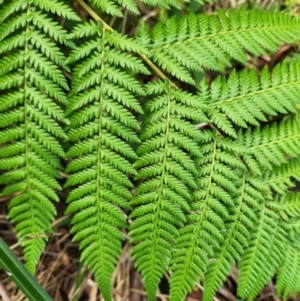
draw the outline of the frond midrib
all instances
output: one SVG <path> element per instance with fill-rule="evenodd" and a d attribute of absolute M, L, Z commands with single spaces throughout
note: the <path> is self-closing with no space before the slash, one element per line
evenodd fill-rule
<path fill-rule="evenodd" d="M 99 105 L 98 134 L 98 148 L 97 152 L 96 175 L 96 209 L 97 231 L 96 236 L 98 237 L 98 241 L 96 242 L 98 245 L 98 252 L 100 260 L 100 266 L 105 267 L 105 261 L 104 254 L 102 250 L 103 235 L 103 231 L 101 231 L 101 204 L 102 200 L 99 196 L 101 195 L 101 185 L 103 181 L 101 173 L 102 157 L 101 152 L 102 154 L 102 150 L 101 145 L 103 131 L 102 130 L 102 124 L 103 102 L 104 102 L 103 95 L 103 80 L 102 78 L 99 89 L 100 90 Z M 105 54 L 105 47 L 103 39 L 101 39 L 102 44 L 101 51 L 101 63 L 100 72 L 101 76 L 104 72 L 105 66 L 103 59 Z M 102 28 L 102 37 L 104 37 L 106 29 Z"/>

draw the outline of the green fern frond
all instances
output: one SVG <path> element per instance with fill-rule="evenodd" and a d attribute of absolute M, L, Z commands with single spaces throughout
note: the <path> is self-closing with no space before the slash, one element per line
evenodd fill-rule
<path fill-rule="evenodd" d="M 92 4 L 103 12 L 118 17 L 123 17 L 123 12 L 122 14 L 120 5 L 121 6 L 125 8 L 129 11 L 135 14 L 140 14 L 136 0 L 89 0 Z M 175 7 L 179 9 L 181 8 L 180 5 L 180 1 L 176 0 L 142 0 L 141 2 L 145 3 L 147 5 L 155 7 L 160 7 L 166 9 L 170 9 L 171 6 Z M 196 2 L 202 4 L 206 2 L 212 2 L 215 0 L 197 0 Z M 184 0 L 184 2 L 189 2 L 188 0 Z"/>
<path fill-rule="evenodd" d="M 295 180 L 300 181 L 300 158 L 293 158 L 287 161 L 287 163 L 280 166 L 276 167 L 271 171 L 270 171 L 265 175 L 265 179 L 263 179 L 263 183 L 267 185 L 271 186 L 274 191 L 279 194 L 286 194 L 289 189 L 295 186 L 296 182 Z"/>
<path fill-rule="evenodd" d="M 286 220 L 288 220 L 291 218 L 299 218 L 300 216 L 300 194 L 299 192 L 295 193 L 291 193 L 291 192 L 285 195 L 284 200 L 282 204 L 280 204 L 280 213 L 282 217 Z"/>
<path fill-rule="evenodd" d="M 300 279 L 299 275 L 300 261 L 300 253 L 299 244 L 288 244 L 285 253 L 284 259 L 280 265 L 277 277 L 276 284 L 276 292 L 278 296 L 283 296 L 284 300 L 288 300 L 289 294 L 293 294 L 295 296 L 299 292 L 300 288 Z"/>
<path fill-rule="evenodd" d="M 249 166 L 252 166 L 252 170 L 259 174 L 263 173 L 266 170 L 271 170 L 276 166 L 284 168 L 284 163 L 287 163 L 290 158 L 295 158 L 299 155 L 300 139 L 300 129 L 299 116 L 298 114 L 293 117 L 279 122 L 273 122 L 272 124 L 262 127 L 248 128 L 246 132 L 240 131 L 238 137 L 239 143 L 249 148 L 250 153 L 248 157 L 244 158 L 247 162 Z"/>
<path fill-rule="evenodd" d="M 24 249 L 26 266 L 33 273 L 41 253 L 44 249 L 47 238 L 44 234 L 52 232 L 51 226 L 56 211 L 52 201 L 58 201 L 58 197 L 55 191 L 61 188 L 56 178 L 60 178 L 58 171 L 63 169 L 59 159 L 65 155 L 59 141 L 67 138 L 61 126 L 65 121 L 63 112 L 60 105 L 67 103 L 65 92 L 69 87 L 60 69 L 65 63 L 65 58 L 58 45 L 73 45 L 67 38 L 67 32 L 46 13 L 51 12 L 57 15 L 73 19 L 79 19 L 66 5 L 56 1 L 51 1 L 51 8 L 46 6 L 45 1 L 30 1 L 11 1 L 0 9 L 0 83 L 0 141 L 5 145 L 1 147 L 0 156 L 0 169 L 4 171 L 0 178 L 0 182 L 5 185 L 1 195 L 12 195 L 13 197 L 9 204 L 9 219 L 13 222 L 20 241 Z"/>
<path fill-rule="evenodd" d="M 285 252 L 287 244 L 286 232 L 277 212 L 273 210 L 271 202 L 269 205 L 267 201 L 261 205 L 261 209 L 258 220 L 255 226 L 256 231 L 252 232 L 248 247 L 245 250 L 238 267 L 239 268 L 238 285 L 238 295 L 243 299 L 248 298 L 253 301 L 259 292 L 274 274 L 285 256 Z"/>
<path fill-rule="evenodd" d="M 294 60 L 289 63 L 283 63 L 274 67 L 271 75 L 267 68 L 264 68 L 259 76 L 252 70 L 245 69 L 239 73 L 232 71 L 227 80 L 222 76 L 213 81 L 209 90 L 209 94 L 207 93 L 208 87 L 204 82 L 200 87 L 199 96 L 209 104 L 209 108 L 207 114 L 214 124 L 224 132 L 234 137 L 236 135 L 231 125 L 224 121 L 224 114 L 234 124 L 240 127 L 247 128 L 249 124 L 256 126 L 261 122 L 267 122 L 267 116 L 277 116 L 281 114 L 296 113 L 296 104 L 298 103 L 299 87 L 299 60 Z M 292 125 L 287 125 L 286 133 L 296 125 Z M 270 136 L 275 129 L 275 125 L 268 134 Z M 288 148 L 288 141 L 284 146 Z M 289 147 L 289 152 L 293 149 Z M 297 126 L 294 131 L 297 131 Z"/>
<path fill-rule="evenodd" d="M 222 70 L 227 66 L 231 66 L 231 59 L 244 63 L 247 58 L 245 53 L 245 49 L 252 54 L 257 55 L 262 55 L 269 51 L 276 51 L 278 47 L 281 43 L 293 41 L 300 34 L 299 29 L 299 20 L 283 13 L 266 12 L 254 10 L 247 10 L 245 8 L 238 10 L 232 10 L 226 15 L 224 11 L 218 11 L 218 15 L 195 15 L 191 14 L 178 20 L 174 17 L 168 20 L 165 25 L 158 23 L 153 29 L 151 33 L 151 38 L 152 42 L 149 47 L 152 53 L 152 59 L 162 68 L 178 79 L 193 85 L 194 81 L 189 71 L 201 71 L 202 68 L 213 70 Z"/>
<path fill-rule="evenodd" d="M 80 18 L 76 15 L 72 9 L 63 3 L 57 0 L 31 0 L 32 3 L 38 8 L 43 11 L 50 12 L 64 18 L 69 20 L 80 21 Z"/>
<path fill-rule="evenodd" d="M 201 134 L 191 122 L 195 121 L 200 122 L 207 120 L 199 111 L 202 107 L 194 96 L 171 87 L 165 82 L 159 81 L 147 87 L 151 98 L 145 106 L 147 116 L 143 122 L 141 137 L 143 141 L 137 152 L 140 158 L 135 162 L 135 167 L 139 168 L 137 179 L 144 181 L 137 187 L 134 198 L 131 202 L 131 206 L 137 206 L 130 216 L 133 220 L 130 229 L 131 242 L 135 244 L 132 249 L 132 256 L 138 269 L 142 274 L 147 292 L 150 300 L 154 300 L 159 282 L 167 268 L 171 253 L 171 247 L 174 243 L 178 234 L 177 227 L 182 227 L 186 219 L 185 214 L 189 212 L 190 189 L 196 188 L 195 178 L 198 174 L 192 157 L 202 157 L 196 142 L 201 140 Z"/>
<path fill-rule="evenodd" d="M 236 206 L 232 210 L 229 221 L 225 224 L 224 235 L 224 240 L 221 245 L 217 246 L 214 250 L 214 258 L 209 263 L 204 278 L 204 284 L 205 288 L 203 301 L 207 301 L 212 300 L 216 292 L 222 285 L 228 275 L 229 275 L 231 267 L 236 265 L 247 246 L 250 238 L 251 233 L 255 232 L 257 221 L 257 213 L 265 199 L 265 195 L 270 194 L 268 186 L 262 185 L 260 179 L 258 179 L 245 172 L 241 177 L 241 185 L 239 187 L 238 197 L 236 199 Z"/>
<path fill-rule="evenodd" d="M 118 5 L 119 3 L 123 6 L 127 8 L 129 10 L 137 14 L 139 14 L 139 12 L 135 3 L 131 0 L 114 1 L 110 0 L 109 1 L 105 0 L 91 0 L 91 3 L 99 9 L 104 12 L 113 16 L 119 17 L 123 17 L 123 15 L 119 6 Z"/>
<path fill-rule="evenodd" d="M 288 191 L 285 195 L 277 197 L 277 202 L 274 202 L 273 209 L 277 211 L 279 215 L 285 226 L 285 229 L 287 233 L 287 237 L 290 239 L 292 244 L 298 239 L 300 232 L 300 225 L 299 204 L 300 196 L 299 192 L 294 192 Z"/>
<path fill-rule="evenodd" d="M 199 277 L 203 278 L 209 258 L 214 258 L 214 252 L 219 250 L 220 245 L 223 246 L 225 237 L 223 233 L 229 230 L 225 223 L 233 222 L 231 214 L 235 207 L 241 206 L 242 199 L 237 204 L 237 198 L 242 196 L 236 188 L 241 186 L 240 175 L 236 175 L 236 170 L 244 170 L 245 168 L 241 162 L 235 155 L 235 153 L 243 154 L 246 150 L 217 135 L 211 131 L 206 131 L 202 133 L 202 143 L 198 150 L 202 152 L 202 156 L 197 163 L 199 167 L 197 183 L 197 189 L 193 195 L 191 206 L 191 212 L 187 217 L 187 221 L 185 226 L 179 230 L 179 236 L 173 248 L 171 267 L 172 274 L 170 280 L 170 292 L 172 301 L 181 301 L 187 293 L 193 288 Z M 207 294 L 211 295 L 216 288 L 223 279 L 222 275 L 218 281 L 212 284 L 211 291 Z M 250 211 L 244 207 L 243 210 Z M 238 230 L 242 232 L 242 227 Z"/>
<path fill-rule="evenodd" d="M 194 81 L 189 71 L 201 71 L 203 68 L 213 70 L 224 70 L 224 67 L 230 66 L 232 59 L 245 63 L 247 58 L 245 50 L 254 55 L 261 55 L 265 54 L 269 51 L 276 51 L 278 47 L 281 43 L 294 41 L 295 37 L 299 37 L 300 32 L 299 27 L 299 19 L 290 16 L 284 13 L 266 12 L 259 10 L 247 10 L 243 8 L 239 10 L 230 10 L 227 15 L 224 11 L 218 11 L 218 15 L 205 15 L 201 14 L 197 15 L 191 14 L 180 19 L 172 18 L 167 21 L 165 25 L 158 23 L 153 29 L 151 33 L 151 38 L 152 42 L 149 47 L 151 51 L 153 60 L 162 68 L 172 75 L 180 80 L 194 85 Z"/>
<path fill-rule="evenodd" d="M 124 41 L 122 48 L 127 51 L 118 50 L 118 58 L 114 58 L 116 51 L 110 45 L 115 45 L 116 34 L 106 31 L 100 24 L 92 23 L 76 26 L 72 35 L 77 38 L 88 37 L 88 43 L 77 46 L 70 55 L 68 62 L 75 63 L 73 74 L 73 82 L 67 112 L 71 123 L 68 129 L 68 136 L 70 140 L 76 142 L 67 152 L 67 156 L 73 159 L 67 167 L 66 172 L 71 174 L 67 181 L 66 186 L 74 186 L 67 199 L 69 203 L 66 213 L 75 213 L 72 222 L 72 231 L 75 235 L 73 240 L 79 240 L 82 251 L 81 259 L 94 273 L 105 300 L 111 300 L 111 277 L 121 251 L 123 236 L 119 229 L 126 227 L 126 216 L 120 209 L 129 209 L 130 190 L 133 186 L 128 176 L 135 176 L 136 172 L 131 162 L 138 157 L 132 149 L 132 143 L 140 143 L 136 132 L 139 126 L 133 112 L 143 113 L 135 95 L 145 93 L 137 81 L 127 74 L 124 67 L 147 72 L 140 62 L 126 52 L 133 49 L 133 41 Z M 124 61 L 128 62 L 125 66 Z"/>

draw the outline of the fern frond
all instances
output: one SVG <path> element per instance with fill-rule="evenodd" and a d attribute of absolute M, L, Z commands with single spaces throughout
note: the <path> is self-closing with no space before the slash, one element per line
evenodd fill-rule
<path fill-rule="evenodd" d="M 294 60 L 289 63 L 283 63 L 274 67 L 271 75 L 267 68 L 264 68 L 259 76 L 252 70 L 245 69 L 239 73 L 232 71 L 227 80 L 224 78 L 220 77 L 213 81 L 209 90 L 205 83 L 202 83 L 199 96 L 209 104 L 209 108 L 207 114 L 214 124 L 223 131 L 231 136 L 235 137 L 235 133 L 232 128 L 232 125 L 224 122 L 224 114 L 230 122 L 240 127 L 247 128 L 249 124 L 256 126 L 262 121 L 267 121 L 267 116 L 277 116 L 281 114 L 296 113 L 296 105 L 298 101 L 299 89 L 299 67 L 298 69 L 299 61 Z M 294 128 L 294 125 L 286 125 L 285 133 Z M 276 126 L 273 127 L 268 135 L 273 135 Z M 281 134 L 285 134 L 283 128 Z M 288 149 L 288 141 L 285 145 Z M 289 147 L 289 152 L 293 149 Z M 293 130 L 296 131 L 298 127 Z"/>
<path fill-rule="evenodd" d="M 174 243 L 178 234 L 177 228 L 182 226 L 186 219 L 185 215 L 189 210 L 190 190 L 196 187 L 195 179 L 197 172 L 193 157 L 202 156 L 197 146 L 197 141 L 201 140 L 201 134 L 191 122 L 196 121 L 200 122 L 206 120 L 204 116 L 196 111 L 201 110 L 201 106 L 194 96 L 169 86 L 166 82 L 158 81 L 154 83 L 155 89 L 149 84 L 149 90 L 151 99 L 145 106 L 146 117 L 143 123 L 141 137 L 143 141 L 137 152 L 140 158 L 134 164 L 140 170 L 137 179 L 144 181 L 136 190 L 134 198 L 131 202 L 132 206 L 137 206 L 130 216 L 133 220 L 130 229 L 131 242 L 135 244 L 132 249 L 132 256 L 138 269 L 142 274 L 147 292 L 150 300 L 154 300 L 159 282 L 168 265 L 171 254 L 171 247 Z M 159 92 L 157 96 L 152 96 L 154 91 Z"/>
<path fill-rule="evenodd" d="M 238 136 L 239 142 L 249 148 L 250 156 L 246 158 L 244 158 L 247 162 L 257 174 L 261 174 L 265 170 L 271 170 L 276 166 L 280 166 L 284 169 L 284 163 L 287 163 L 290 158 L 296 158 L 300 152 L 298 152 L 300 145 L 300 129 L 299 116 L 298 114 L 293 117 L 279 122 L 273 122 L 272 124 L 262 127 L 248 128 L 246 132 L 241 131 Z"/>
<path fill-rule="evenodd" d="M 252 232 L 248 247 L 245 250 L 238 267 L 239 268 L 238 285 L 238 295 L 243 299 L 248 298 L 253 301 L 259 292 L 274 274 L 285 256 L 285 252 L 287 244 L 286 232 L 277 212 L 273 210 L 271 201 L 269 204 L 266 200 L 265 203 L 261 204 L 261 209 L 258 220 L 256 224 L 256 231 Z"/>
<path fill-rule="evenodd" d="M 284 258 L 279 268 L 277 277 L 276 282 L 276 292 L 278 296 L 283 296 L 284 300 L 288 300 L 289 294 L 293 294 L 295 296 L 299 292 L 300 288 L 299 267 L 300 269 L 300 253 L 299 244 L 291 243 L 287 245 L 287 246 Z"/>
<path fill-rule="evenodd" d="M 108 14 L 110 14 L 117 17 L 123 17 L 123 15 L 119 6 L 121 6 L 125 8 L 131 12 L 136 14 L 140 14 L 136 1 L 132 0 L 91 0 L 90 2 L 99 9 L 104 12 Z M 161 7 L 166 9 L 170 9 L 170 6 L 176 7 L 176 8 L 180 9 L 180 2 L 177 0 L 143 0 L 140 2 L 142 2 L 150 6 L 157 7 Z M 206 2 L 212 2 L 215 0 L 197 0 L 197 2 L 202 4 Z M 184 0 L 184 2 L 189 2 L 188 0 Z"/>
<path fill-rule="evenodd" d="M 300 216 L 300 194 L 299 192 L 295 193 L 290 192 L 285 195 L 282 204 L 280 204 L 280 213 L 282 217 L 283 218 L 288 221 L 289 220 L 295 218 L 299 218 Z"/>
<path fill-rule="evenodd" d="M 31 0 L 32 3 L 38 8 L 43 11 L 50 12 L 64 18 L 69 20 L 80 21 L 81 19 L 76 15 L 72 9 L 63 3 L 57 0 Z"/>
<path fill-rule="evenodd" d="M 220 251 L 219 247 L 224 244 L 224 232 L 229 230 L 225 223 L 232 222 L 231 213 L 235 207 L 241 206 L 242 199 L 237 205 L 238 188 L 241 184 L 239 175 L 236 174 L 236 170 L 245 170 L 244 166 L 238 158 L 236 158 L 235 153 L 243 154 L 246 150 L 241 147 L 234 145 L 227 140 L 218 136 L 212 131 L 202 132 L 203 138 L 202 144 L 199 148 L 203 156 L 198 160 L 197 164 L 199 167 L 197 183 L 197 189 L 193 196 L 191 207 L 191 212 L 187 217 L 187 221 L 185 226 L 179 230 L 179 236 L 173 248 L 171 267 L 172 274 L 170 280 L 171 287 L 170 292 L 172 301 L 178 301 L 183 300 L 184 296 L 194 287 L 200 277 L 204 278 L 204 275 L 209 258 L 213 258 L 215 250 Z M 213 283 L 209 295 L 216 289 L 223 277 L 219 275 L 220 279 Z M 249 211 L 244 206 L 243 210 Z M 242 227 L 238 230 L 242 232 Z"/>
<path fill-rule="evenodd" d="M 286 194 L 288 190 L 296 185 L 296 181 L 294 180 L 300 181 L 300 158 L 293 158 L 287 161 L 287 163 L 280 166 L 274 168 L 273 170 L 266 173 L 265 179 L 263 179 L 263 183 L 267 185 L 271 186 L 274 191 L 279 194 Z"/>
<path fill-rule="evenodd" d="M 46 13 L 50 10 L 40 1 L 31 1 L 11 1 L 0 9 L 0 49 L 0 97 L 1 101 L 0 110 L 0 141 L 5 144 L 0 150 L 0 169 L 5 171 L 0 177 L 0 182 L 6 185 L 1 194 L 14 196 L 9 204 L 9 219 L 13 222 L 21 244 L 24 248 L 26 266 L 33 273 L 41 253 L 44 249 L 48 237 L 42 234 L 52 233 L 51 224 L 54 219 L 55 208 L 51 201 L 59 201 L 55 191 L 61 188 L 56 178 L 60 178 L 58 171 L 63 169 L 59 159 L 65 155 L 59 141 L 67 138 L 61 126 L 65 121 L 61 105 L 67 102 L 65 92 L 69 87 L 60 69 L 65 63 L 65 58 L 58 45 L 73 45 L 67 38 L 67 32 Z M 51 13 L 73 19 L 78 19 L 65 4 L 55 1 L 51 4 Z"/>
<path fill-rule="evenodd" d="M 151 36 L 152 42 L 149 47 L 151 51 L 153 60 L 162 68 L 180 80 L 194 85 L 194 81 L 189 71 L 201 71 L 202 68 L 213 70 L 222 70 L 227 66 L 231 66 L 231 58 L 243 63 L 247 60 L 245 50 L 254 55 L 261 55 L 271 51 L 276 51 L 278 47 L 281 43 L 294 41 L 295 37 L 299 36 L 299 19 L 290 16 L 284 13 L 266 12 L 259 10 L 247 10 L 243 8 L 239 10 L 230 10 L 228 14 L 223 11 L 218 11 L 218 15 L 195 15 L 191 14 L 180 19 L 172 18 L 167 21 L 165 25 L 157 24 L 152 31 Z"/>
<path fill-rule="evenodd" d="M 118 50 L 119 59 L 113 59 L 111 54 L 116 52 L 110 45 L 115 45 L 115 35 L 107 31 L 100 24 L 92 23 L 77 26 L 74 30 L 73 36 L 79 38 L 84 36 L 88 38 L 88 43 L 75 47 L 69 58 L 69 62 L 75 63 L 73 74 L 73 83 L 67 110 L 71 123 L 68 129 L 68 136 L 71 141 L 78 142 L 69 149 L 67 156 L 73 159 L 65 171 L 71 174 L 67 181 L 66 186 L 74 186 L 67 199 L 69 203 L 66 213 L 75 213 L 72 222 L 72 231 L 75 240 L 79 240 L 82 251 L 81 259 L 94 273 L 105 300 L 111 300 L 111 277 L 121 251 L 123 236 L 119 229 L 126 227 L 126 215 L 120 210 L 130 208 L 128 200 L 132 197 L 129 191 L 133 186 L 128 177 L 135 176 L 136 172 L 132 165 L 132 160 L 137 158 L 131 144 L 140 142 L 136 132 L 139 126 L 133 112 L 143 113 L 135 95 L 144 93 L 138 82 L 128 75 L 123 67 L 145 70 L 139 61 L 127 53 L 126 42 L 122 47 L 125 51 Z M 128 41 L 128 48 L 132 49 L 133 41 Z M 123 64 L 128 59 L 129 64 Z"/>
<path fill-rule="evenodd" d="M 256 232 L 257 217 L 257 213 L 265 199 L 266 195 L 270 194 L 268 186 L 262 185 L 260 179 L 258 179 L 245 172 L 241 177 L 242 181 L 239 187 L 238 196 L 236 199 L 236 205 L 231 212 L 229 221 L 225 225 L 224 234 L 224 240 L 221 245 L 217 246 L 214 251 L 214 258 L 208 263 L 207 270 L 204 277 L 204 284 L 205 288 L 204 293 L 204 301 L 208 301 L 212 299 L 216 292 L 222 285 L 228 275 L 229 275 L 231 267 L 236 265 L 244 251 L 247 248 L 251 233 Z"/>

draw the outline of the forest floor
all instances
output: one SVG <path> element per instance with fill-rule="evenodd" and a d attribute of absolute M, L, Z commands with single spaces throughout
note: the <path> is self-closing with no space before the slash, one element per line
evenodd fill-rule
<path fill-rule="evenodd" d="M 54 301 L 98 301 L 102 300 L 97 285 L 91 272 L 81 265 L 79 259 L 80 254 L 78 248 L 78 243 L 72 243 L 69 228 L 66 226 L 58 228 L 56 233 L 49 237 L 46 249 L 37 267 L 35 277 L 47 291 Z M 123 251 L 121 255 L 113 277 L 113 301 L 147 301 L 147 296 L 140 275 L 135 269 L 129 254 L 130 247 L 127 239 L 124 244 Z M 4 202 L 0 202 L 0 228 L 1 236 L 19 258 L 23 259 L 22 251 L 14 233 L 11 225 L 6 219 Z M 23 301 L 27 300 L 22 293 L 4 272 L 0 269 L 0 301 Z M 234 267 L 222 288 L 220 288 L 213 301 L 236 301 L 236 287 L 237 271 Z M 277 301 L 275 290 L 275 284 L 271 280 L 268 285 L 263 289 L 255 301 Z M 169 300 L 168 274 L 165 275 L 161 282 L 159 290 L 157 294 L 157 301 L 165 301 Z M 185 301 L 202 301 L 203 287 L 198 284 L 191 293 L 187 295 Z M 66 220 L 66 218 L 58 219 L 56 224 Z M 290 300 L 300 301 L 300 295 L 295 299 Z"/>

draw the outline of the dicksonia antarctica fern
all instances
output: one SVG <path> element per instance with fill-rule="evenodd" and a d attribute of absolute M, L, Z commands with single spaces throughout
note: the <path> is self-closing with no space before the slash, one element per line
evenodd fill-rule
<path fill-rule="evenodd" d="M 143 279 L 150 300 L 154 300 L 163 274 L 170 272 L 170 300 L 181 301 L 200 279 L 204 284 L 204 301 L 210 301 L 229 274 L 232 266 L 239 267 L 238 294 L 240 298 L 252 300 L 277 271 L 277 293 L 287 298 L 290 292 L 296 293 L 300 288 L 300 281 L 297 272 L 299 265 L 299 193 L 288 190 L 300 179 L 299 142 L 299 92 L 300 64 L 297 58 L 277 65 L 271 71 L 266 67 L 258 72 L 248 68 L 217 77 L 209 83 L 204 79 L 198 83 L 195 74 L 209 70 L 221 72 L 235 64 L 244 64 L 249 56 L 262 55 L 276 50 L 280 44 L 292 42 L 300 36 L 300 20 L 283 13 L 241 9 L 218 12 L 214 15 L 189 14 L 179 19 L 174 17 L 149 29 L 145 23 L 141 22 L 136 38 L 130 38 L 114 30 L 96 15 L 95 11 L 122 17 L 119 5 L 138 15 L 140 7 L 132 0 L 108 1 L 90 0 L 91 7 L 79 0 L 95 20 L 83 22 L 63 1 L 37 0 L 0 0 L 0 183 L 3 187 L 1 196 L 11 196 L 8 217 L 13 223 L 24 250 L 27 267 L 32 273 L 46 242 L 43 234 L 51 232 L 51 223 L 56 215 L 53 201 L 59 200 L 55 190 L 61 189 L 60 173 L 63 169 L 62 159 L 68 159 L 66 186 L 69 190 L 66 214 L 72 214 L 71 231 L 81 250 L 81 259 L 93 272 L 105 299 L 111 300 L 112 290 L 111 278 L 122 249 L 122 243 L 128 226 L 132 258 Z M 146 0 L 144 4 L 166 8 L 180 6 L 176 0 Z M 63 19 L 71 20 L 72 30 L 68 33 L 61 24 Z M 154 77 L 142 60 L 162 79 Z"/>

